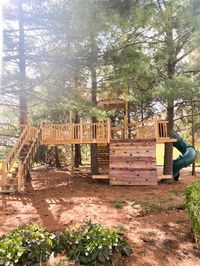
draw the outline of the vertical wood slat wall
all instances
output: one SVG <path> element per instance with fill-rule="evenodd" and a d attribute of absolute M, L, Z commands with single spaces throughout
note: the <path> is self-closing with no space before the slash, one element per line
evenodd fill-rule
<path fill-rule="evenodd" d="M 156 139 L 124 139 L 122 140 L 111 140 L 110 147 L 109 173 L 110 181 L 110 185 L 157 185 L 157 178 L 156 155 Z"/>

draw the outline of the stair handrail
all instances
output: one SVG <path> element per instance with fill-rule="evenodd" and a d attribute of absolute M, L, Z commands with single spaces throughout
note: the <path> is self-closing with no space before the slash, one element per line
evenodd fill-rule
<path fill-rule="evenodd" d="M 11 169 L 14 163 L 22 149 L 24 145 L 28 139 L 27 140 L 29 133 L 29 125 L 26 125 L 23 130 L 19 138 L 7 156 L 6 160 L 3 162 L 2 166 L 2 170 L 1 183 L 3 183 Z"/>
<path fill-rule="evenodd" d="M 42 124 L 40 124 L 39 127 L 31 127 L 31 131 L 33 129 L 37 132 L 34 134 L 34 138 L 32 143 L 27 154 L 26 155 L 23 162 L 21 161 L 19 161 L 18 174 L 17 173 L 18 179 L 18 191 L 22 191 L 25 185 L 25 178 L 26 170 L 30 165 L 31 164 L 34 157 L 40 144 L 41 138 L 41 134 Z M 29 157 L 30 155 L 31 153 L 31 157 Z"/>

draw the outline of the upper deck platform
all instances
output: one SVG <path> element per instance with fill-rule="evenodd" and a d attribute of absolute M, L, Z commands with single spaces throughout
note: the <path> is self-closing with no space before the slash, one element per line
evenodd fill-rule
<path fill-rule="evenodd" d="M 47 124 L 43 123 L 41 127 L 42 132 L 41 137 L 41 144 L 48 145 L 54 145 L 77 144 L 85 144 L 98 143 L 105 144 L 110 143 L 110 139 L 124 139 L 128 134 L 128 138 L 133 139 L 156 139 L 156 143 L 174 142 L 177 140 L 172 139 L 168 136 L 167 125 L 168 121 L 162 120 L 147 120 L 139 122 L 133 122 L 129 124 L 127 129 L 122 125 L 116 126 L 112 126 L 110 119 L 105 120 L 96 123 L 82 123 L 76 124 L 72 123 L 64 124 Z"/>

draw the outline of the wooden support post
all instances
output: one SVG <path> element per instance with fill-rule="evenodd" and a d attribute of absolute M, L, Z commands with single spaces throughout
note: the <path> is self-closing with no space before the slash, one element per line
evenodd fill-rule
<path fill-rule="evenodd" d="M 126 102 L 125 104 L 125 108 L 124 123 L 124 137 L 127 138 L 128 138 L 128 102 Z"/>
<path fill-rule="evenodd" d="M 22 191 L 25 184 L 24 181 L 23 168 L 22 164 L 23 164 L 21 160 L 20 159 L 18 166 L 18 171 L 17 175 L 18 179 L 18 189 L 17 187 L 18 192 Z"/>
<path fill-rule="evenodd" d="M 109 117 L 107 120 L 107 142 L 110 143 L 111 137 L 111 120 Z"/>
<path fill-rule="evenodd" d="M 39 122 L 37 130 L 37 134 L 39 143 L 41 143 L 43 139 L 43 121 L 41 120 L 39 120 Z"/>
<path fill-rule="evenodd" d="M 157 120 L 155 120 L 154 125 L 155 131 L 155 135 L 156 141 L 158 141 L 159 135 L 159 121 Z"/>
<path fill-rule="evenodd" d="M 128 118 L 129 114 L 127 113 L 129 112 L 128 108 L 129 110 L 128 105 L 128 99 L 126 99 L 125 102 L 125 108 L 124 123 L 124 131 L 125 129 L 124 136 L 126 138 L 128 138 L 129 133 L 128 126 Z M 128 81 L 127 83 L 126 92 L 126 96 L 128 97 L 129 92 L 128 85 Z"/>
<path fill-rule="evenodd" d="M 82 117 L 80 120 L 80 133 L 79 131 L 80 137 L 80 144 L 84 143 L 83 142 L 83 128 Z"/>
<path fill-rule="evenodd" d="M 71 165 L 72 163 L 71 168 L 71 174 L 73 177 L 74 173 L 74 146 L 72 143 L 71 148 Z"/>
<path fill-rule="evenodd" d="M 26 139 L 27 143 L 29 141 L 31 141 L 31 124 L 29 121 L 27 124 L 28 129 L 27 132 L 27 141 Z"/>

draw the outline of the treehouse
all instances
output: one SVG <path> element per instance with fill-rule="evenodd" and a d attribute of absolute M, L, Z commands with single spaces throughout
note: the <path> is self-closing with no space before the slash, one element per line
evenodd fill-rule
<path fill-rule="evenodd" d="M 30 124 L 22 125 L 20 129 L 21 134 L 17 141 L 11 150 L 2 166 L 0 180 L 0 192 L 19 192 L 24 190 L 26 184 L 26 178 L 38 148 L 42 145 L 58 146 L 61 145 L 72 145 L 72 152 L 74 144 L 97 144 L 97 156 L 96 160 L 98 164 L 99 174 L 91 177 L 95 179 L 109 179 L 110 185 L 157 185 L 156 148 L 156 144 L 170 142 L 175 142 L 176 140 L 169 137 L 167 128 L 168 121 L 156 119 L 141 121 L 133 121 L 129 122 L 128 115 L 128 88 L 123 89 L 124 95 L 119 87 L 114 87 L 98 94 L 98 107 L 108 110 L 116 109 L 124 111 L 124 116 L 123 123 L 118 125 L 112 124 L 110 119 L 105 120 L 94 123 L 80 121 L 80 123 L 73 123 L 70 117 L 70 123 L 62 124 L 54 124 L 40 123 L 38 127 L 34 127 Z M 89 88 L 85 87 L 81 88 L 75 88 L 72 95 L 83 98 L 87 100 L 91 99 L 91 92 Z M 72 165 L 72 173 L 73 171 L 73 163 Z"/>
<path fill-rule="evenodd" d="M 24 190 L 25 186 L 27 172 L 29 171 L 37 150 L 40 145 L 90 144 L 97 143 L 99 150 L 99 165 L 101 168 L 101 163 L 107 164 L 107 168 L 109 173 L 106 177 L 110 179 L 110 185 L 157 185 L 156 150 L 156 143 L 162 143 L 176 141 L 168 136 L 167 127 L 167 121 L 159 120 L 149 120 L 138 122 L 133 122 L 125 126 L 120 126 L 116 127 L 111 125 L 110 119 L 95 123 L 83 123 L 82 121 L 78 124 L 71 123 L 63 124 L 52 124 L 40 123 L 38 127 L 34 127 L 29 124 L 21 126 L 21 135 L 11 150 L 2 166 L 1 172 L 0 187 L 0 192 L 19 192 Z M 105 175 L 99 175 L 98 177 L 94 176 L 93 178 L 98 178 L 105 177 Z"/>

